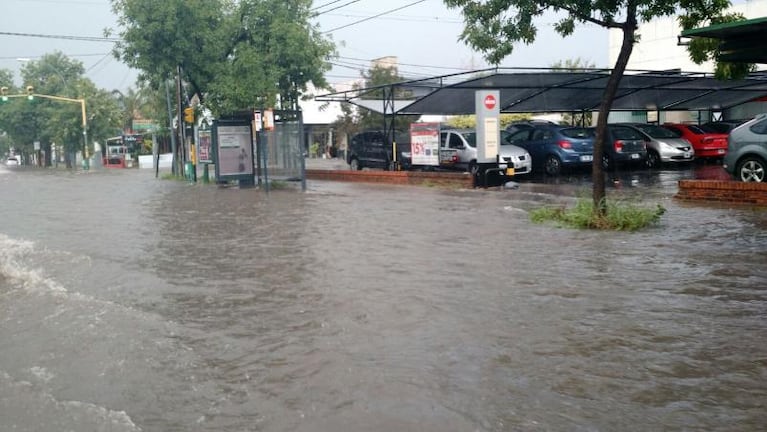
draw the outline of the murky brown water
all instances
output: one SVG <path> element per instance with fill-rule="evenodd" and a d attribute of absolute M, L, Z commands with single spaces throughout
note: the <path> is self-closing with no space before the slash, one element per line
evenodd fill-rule
<path fill-rule="evenodd" d="M 636 198 L 668 208 L 661 225 L 635 234 L 564 230 L 530 223 L 527 212 L 544 203 L 566 203 L 584 192 L 579 182 L 545 187 L 523 182 L 518 190 L 461 191 L 309 181 L 309 192 L 225 189 L 155 179 L 149 171 L 113 171 L 76 174 L 19 170 L 0 178 L 0 430 L 41 431 L 468 431 L 763 430 L 767 420 L 767 211 L 676 203 L 672 200 L 675 171 L 631 178 L 610 195 Z M 554 186 L 566 195 L 546 194 Z"/>

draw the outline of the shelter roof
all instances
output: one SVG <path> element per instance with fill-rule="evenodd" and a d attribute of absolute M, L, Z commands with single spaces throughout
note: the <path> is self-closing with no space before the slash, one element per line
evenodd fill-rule
<path fill-rule="evenodd" d="M 522 69 L 494 68 L 470 72 L 402 82 L 393 84 L 326 94 L 316 97 L 321 101 L 344 101 L 387 114 L 430 114 L 453 115 L 473 114 L 475 110 L 475 92 L 479 90 L 500 90 L 499 107 L 503 113 L 577 112 L 598 110 L 610 73 L 610 69 L 591 69 L 579 71 L 567 71 L 560 69 Z M 614 100 L 613 111 L 721 110 L 767 96 L 767 74 L 753 74 L 742 80 L 719 81 L 709 74 L 673 71 L 625 71 Z"/>
<path fill-rule="evenodd" d="M 751 19 L 719 24 L 683 31 L 680 37 L 689 38 L 711 38 L 720 40 L 720 52 L 718 56 L 719 61 L 750 63 L 767 63 L 767 42 L 764 37 L 767 32 L 767 17 Z"/>

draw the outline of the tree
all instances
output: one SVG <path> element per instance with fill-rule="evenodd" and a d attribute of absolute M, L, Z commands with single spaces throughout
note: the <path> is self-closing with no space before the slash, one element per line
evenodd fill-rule
<path fill-rule="evenodd" d="M 558 61 L 551 65 L 551 69 L 559 69 L 571 72 L 584 71 L 595 68 L 595 64 L 579 57 L 575 59 L 567 59 L 564 61 Z M 563 122 L 570 125 L 591 125 L 593 120 L 592 112 L 575 112 L 571 113 L 563 114 Z"/>
<path fill-rule="evenodd" d="M 376 88 L 373 91 L 364 93 L 364 98 L 377 99 L 383 100 L 385 96 L 383 86 L 406 81 L 403 77 L 399 75 L 398 70 L 396 66 L 380 64 L 376 64 L 366 71 L 362 72 L 364 80 L 363 89 Z M 384 118 L 383 114 L 369 110 L 364 109 L 359 111 L 359 125 L 361 129 L 381 129 L 384 124 Z M 417 120 L 417 116 L 396 116 L 396 128 L 402 130 L 409 130 L 409 125 Z M 401 89 L 397 88 L 393 96 L 394 100 L 409 99 L 411 95 Z"/>
<path fill-rule="evenodd" d="M 25 92 L 27 86 L 32 86 L 35 94 L 72 100 L 55 100 L 44 97 L 35 97 L 30 101 L 25 98 L 16 98 L 4 104 L 0 113 L 0 128 L 6 131 L 14 145 L 25 154 L 30 154 L 33 150 L 33 143 L 39 141 L 45 154 L 51 154 L 51 144 L 55 143 L 67 156 L 84 148 L 82 103 L 77 102 L 81 99 L 85 101 L 87 127 L 89 142 L 100 141 L 112 135 L 119 124 L 117 107 L 109 92 L 97 89 L 91 81 L 83 76 L 85 71 L 82 63 L 68 58 L 58 51 L 44 56 L 37 60 L 28 62 L 21 68 L 22 88 L 8 86 L 16 95 Z M 50 164 L 50 157 L 45 161 Z M 0 76 L 4 81 L 8 78 Z"/>
<path fill-rule="evenodd" d="M 450 127 L 459 128 L 476 128 L 476 115 L 462 115 L 458 116 L 454 116 L 447 121 L 447 123 Z M 514 122 L 532 120 L 533 115 L 529 113 L 516 113 L 512 114 L 501 114 L 499 120 L 501 129 L 505 129 L 509 125 Z"/>
<path fill-rule="evenodd" d="M 310 24 L 312 0 L 288 0 L 277 2 L 266 0 L 243 0 L 235 2 L 227 0 L 112 0 L 112 6 L 123 29 L 120 33 L 122 41 L 116 45 L 115 55 L 131 66 L 141 71 L 140 78 L 151 83 L 151 88 L 160 89 L 167 78 L 174 76 L 180 66 L 187 93 L 186 100 L 195 96 L 217 115 L 233 112 L 248 108 L 274 106 L 285 109 L 295 109 L 309 82 L 313 82 L 317 87 L 327 86 L 323 73 L 331 68 L 328 60 L 334 53 L 334 44 L 322 35 L 317 26 Z"/>
<path fill-rule="evenodd" d="M 144 111 L 148 104 L 147 96 L 148 90 L 146 86 L 135 89 L 131 88 L 125 93 L 118 90 L 113 90 L 112 94 L 116 101 L 121 112 L 120 115 L 121 119 L 122 131 L 128 131 L 133 129 L 133 121 L 138 118 L 145 118 Z"/>
<path fill-rule="evenodd" d="M 8 103 L 0 100 L 0 155 L 4 155 L 9 153 L 12 146 L 11 139 L 8 134 L 7 129 L 8 126 L 6 122 L 7 114 L 7 109 L 4 105 Z M 6 89 L 7 94 L 15 93 L 13 81 L 13 74 L 10 70 L 4 69 L 0 69 L 0 86 Z"/>
<path fill-rule="evenodd" d="M 341 134 L 350 135 L 366 129 L 372 129 L 383 130 L 385 123 L 383 114 L 363 108 L 356 107 L 349 103 L 341 103 L 342 113 L 333 124 L 334 128 Z M 358 91 L 365 89 L 373 89 L 362 94 L 362 99 L 384 99 L 384 85 L 406 81 L 399 75 L 396 66 L 376 64 L 366 71 L 360 71 L 364 81 L 353 85 L 353 90 Z M 418 116 L 396 116 L 396 130 L 408 131 L 411 123 L 417 120 Z M 394 99 L 407 99 L 411 96 L 407 92 L 397 89 L 393 95 Z"/>
<path fill-rule="evenodd" d="M 637 29 L 640 21 L 648 21 L 654 18 L 678 14 L 681 21 L 694 16 L 696 22 L 709 21 L 721 16 L 730 3 L 726 0 L 619 0 L 615 1 L 599 0 L 497 0 L 490 2 L 478 2 L 474 0 L 443 0 L 451 8 L 461 8 L 465 21 L 465 27 L 460 37 L 474 48 L 482 51 L 489 62 L 496 65 L 513 51 L 515 42 L 531 43 L 536 39 L 537 29 L 533 19 L 541 17 L 545 11 L 565 12 L 569 15 L 562 18 L 555 24 L 554 29 L 563 36 L 572 35 L 576 24 L 593 24 L 610 29 L 619 29 L 622 33 L 621 49 L 611 72 L 600 104 L 597 125 L 592 173 L 593 179 L 593 207 L 598 216 L 604 216 L 607 211 L 605 196 L 605 181 L 601 163 L 604 152 L 604 140 L 608 116 L 616 93 L 632 52 L 634 44 L 638 39 Z"/>

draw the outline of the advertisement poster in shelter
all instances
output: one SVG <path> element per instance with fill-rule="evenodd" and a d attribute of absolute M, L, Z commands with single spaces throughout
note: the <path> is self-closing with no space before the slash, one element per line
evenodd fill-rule
<path fill-rule="evenodd" d="M 410 125 L 411 145 L 411 155 L 412 165 L 435 166 L 439 166 L 439 123 L 414 123 Z"/>
<path fill-rule="evenodd" d="M 198 133 L 198 156 L 199 154 L 198 163 L 205 163 L 209 164 L 213 163 L 211 151 L 211 131 L 207 130 L 200 130 Z"/>
<path fill-rule="evenodd" d="M 218 147 L 218 164 L 217 168 L 219 176 L 252 176 L 254 173 L 252 148 L 251 139 L 251 130 L 249 126 L 227 126 L 219 125 L 217 131 Z"/>

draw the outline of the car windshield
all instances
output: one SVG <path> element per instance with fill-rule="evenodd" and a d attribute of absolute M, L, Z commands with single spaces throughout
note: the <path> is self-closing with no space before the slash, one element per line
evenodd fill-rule
<path fill-rule="evenodd" d="M 476 147 L 476 133 L 474 132 L 464 132 L 460 134 L 464 137 L 464 138 L 469 146 L 473 148 Z"/>
<path fill-rule="evenodd" d="M 570 138 L 580 138 L 578 139 L 595 138 L 595 129 L 591 128 L 573 127 L 575 128 L 566 128 L 561 130 L 560 133 L 564 136 Z"/>
<path fill-rule="evenodd" d="M 615 139 L 622 140 L 643 140 L 643 137 L 637 130 L 627 127 L 614 126 L 610 128 Z"/>
<path fill-rule="evenodd" d="M 653 138 L 678 138 L 678 135 L 671 131 L 665 128 L 659 126 L 646 124 L 639 125 L 634 126 L 641 130 L 648 135 Z"/>
<path fill-rule="evenodd" d="M 692 133 L 697 135 L 706 134 L 707 132 L 705 131 L 700 127 L 696 125 L 688 125 L 687 127 Z"/>

